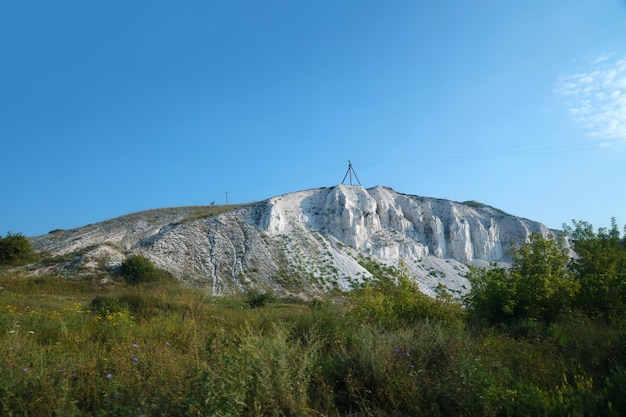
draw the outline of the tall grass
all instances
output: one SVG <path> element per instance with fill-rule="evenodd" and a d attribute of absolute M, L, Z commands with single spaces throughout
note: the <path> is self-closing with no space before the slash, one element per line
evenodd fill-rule
<path fill-rule="evenodd" d="M 0 278 L 0 415 L 15 416 L 240 416 L 446 416 L 599 415 L 616 416 L 626 414 L 626 330 L 582 317 L 541 327 L 529 324 L 523 332 L 502 332 L 495 328 L 467 328 L 462 310 L 449 301 L 420 298 L 411 287 L 366 288 L 347 297 L 339 295 L 310 303 L 272 299 L 252 309 L 249 295 L 215 298 L 168 280 L 131 286 L 122 283 L 102 284 L 98 281 L 69 281 L 52 277 L 31 278 L 6 272 Z"/>

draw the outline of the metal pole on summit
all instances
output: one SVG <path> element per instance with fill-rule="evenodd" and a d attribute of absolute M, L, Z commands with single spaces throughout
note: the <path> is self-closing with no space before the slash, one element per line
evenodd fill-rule
<path fill-rule="evenodd" d="M 341 183 L 343 185 L 345 181 L 345 180 L 348 175 L 350 171 L 350 161 L 349 163 L 349 167 Z"/>
<path fill-rule="evenodd" d="M 360 187 L 361 186 L 362 186 L 359 179 L 358 178 L 355 171 L 350 162 L 349 160 L 349 166 L 352 172 L 353 173 L 354 173 L 355 178 L 357 181 Z"/>
<path fill-rule="evenodd" d="M 350 176 L 350 185 L 354 185 L 352 183 L 352 173 L 360 186 L 362 186 L 354 169 L 352 166 L 351 161 L 347 161 L 349 162 L 348 169 L 343 179 L 341 184 L 344 184 L 346 177 Z"/>
<path fill-rule="evenodd" d="M 349 162 L 349 167 L 348 169 L 350 173 L 350 185 L 352 185 L 352 168 L 350 160 Z"/>

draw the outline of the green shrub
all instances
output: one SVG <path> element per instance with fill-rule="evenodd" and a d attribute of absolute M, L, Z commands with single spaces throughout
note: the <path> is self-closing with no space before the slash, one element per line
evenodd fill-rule
<path fill-rule="evenodd" d="M 616 322 L 624 318 L 624 311 L 626 311 L 626 238 L 620 239 L 620 234 L 615 218 L 610 220 L 612 225 L 610 229 L 600 228 L 595 232 L 592 225 L 586 222 L 573 220 L 573 228 L 564 224 L 564 229 L 568 235 L 576 256 L 570 261 L 570 268 L 576 276 L 581 288 L 576 301 L 579 308 L 591 316 L 598 316 L 607 321 L 612 321 Z"/>
<path fill-rule="evenodd" d="M 439 296 L 434 299 L 422 293 L 417 284 L 411 280 L 405 270 L 376 264 L 371 260 L 360 263 L 374 275 L 374 279 L 358 290 L 353 291 L 350 295 L 352 312 L 358 320 L 364 320 L 368 322 L 397 327 L 416 323 L 422 320 L 435 320 L 450 323 L 460 323 L 464 316 L 460 303 L 454 301 L 442 284 L 438 289 Z"/>
<path fill-rule="evenodd" d="M 529 242 L 512 249 L 513 263 L 510 269 L 495 267 L 488 269 L 473 269 L 467 277 L 473 286 L 464 301 L 470 315 L 478 321 L 491 325 L 498 324 L 513 324 L 520 321 L 535 320 L 543 322 L 550 322 L 571 311 L 574 299 L 580 286 L 568 268 L 569 253 L 562 240 L 551 236 L 546 238 L 539 234 L 531 234 Z"/>
<path fill-rule="evenodd" d="M 127 283 L 134 285 L 142 283 L 153 282 L 157 281 L 167 276 L 167 272 L 157 269 L 149 259 L 140 255 L 132 255 L 121 264 L 120 270 L 120 274 Z"/>
<path fill-rule="evenodd" d="M 256 308 L 266 306 L 267 304 L 277 301 L 274 295 L 271 291 L 251 290 L 246 295 L 246 303 L 252 308 Z"/>
<path fill-rule="evenodd" d="M 7 236 L 3 238 L 0 235 L 0 265 L 16 265 L 28 262 L 33 256 L 31 245 L 29 240 L 21 234 L 8 232 Z"/>

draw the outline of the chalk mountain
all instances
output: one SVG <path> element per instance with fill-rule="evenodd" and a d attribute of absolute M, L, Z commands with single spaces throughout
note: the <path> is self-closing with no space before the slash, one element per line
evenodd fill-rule
<path fill-rule="evenodd" d="M 546 235 L 553 232 L 540 223 L 513 216 L 478 202 L 462 203 L 399 193 L 389 188 L 379 186 L 368 189 L 358 186 L 341 185 L 295 192 L 240 207 L 186 207 L 150 210 L 66 231 L 57 231 L 30 239 L 35 250 L 48 252 L 55 261 L 36 271 L 71 274 L 95 273 L 116 268 L 129 254 L 140 254 L 152 260 L 155 265 L 168 271 L 181 281 L 201 287 L 215 295 L 256 288 L 271 289 L 280 293 L 313 294 L 335 289 L 349 290 L 369 279 L 372 275 L 360 264 L 366 259 L 406 269 L 425 293 L 432 295 L 439 282 L 444 283 L 451 291 L 462 293 L 469 289 L 467 265 L 487 265 L 492 262 L 509 263 L 507 251 L 513 244 L 526 240 L 534 231 Z"/>

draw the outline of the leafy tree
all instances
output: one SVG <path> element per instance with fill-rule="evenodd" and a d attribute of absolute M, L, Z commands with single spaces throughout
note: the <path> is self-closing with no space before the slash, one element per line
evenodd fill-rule
<path fill-rule="evenodd" d="M 625 266 L 624 251 L 625 250 L 624 241 L 620 241 L 620 234 L 614 217 L 611 220 L 611 229 L 599 228 L 597 233 L 594 232 L 592 225 L 587 222 L 572 220 L 573 226 L 563 225 L 565 231 L 568 235 L 572 243 L 573 248 L 577 255 L 573 260 L 571 266 L 574 271 L 581 275 L 606 274 L 614 274 L 620 271 Z"/>
<path fill-rule="evenodd" d="M 121 276 L 130 284 L 138 284 L 146 282 L 153 282 L 158 280 L 163 276 L 163 272 L 156 268 L 149 259 L 141 255 L 132 255 L 121 264 L 120 271 Z"/>
<path fill-rule="evenodd" d="M 8 232 L 6 237 L 2 238 L 0 235 L 0 265 L 16 265 L 27 262 L 32 256 L 32 248 L 29 240 L 21 234 Z"/>
<path fill-rule="evenodd" d="M 511 272 L 515 276 L 517 301 L 514 316 L 534 319 L 551 320 L 565 311 L 569 311 L 574 296 L 578 291 L 578 284 L 568 269 L 569 251 L 561 237 L 556 238 L 550 234 L 546 239 L 540 233 L 531 234 L 529 242 L 512 249 L 513 261 Z"/>
<path fill-rule="evenodd" d="M 515 309 L 518 303 L 516 296 L 517 290 L 516 283 L 509 270 L 492 264 L 492 267 L 488 269 L 471 268 L 468 278 L 472 286 L 471 290 L 463 299 L 465 306 L 472 317 L 488 324 L 493 325 L 512 318 L 515 314 Z"/>
<path fill-rule="evenodd" d="M 512 249 L 513 262 L 511 268 L 494 267 L 490 269 L 474 269 L 468 277 L 472 285 L 471 291 L 464 299 L 465 305 L 473 316 L 490 324 L 509 323 L 528 319 L 532 320 L 551 321 L 564 312 L 570 311 L 573 298 L 578 290 L 578 284 L 567 268 L 569 255 L 562 239 L 552 236 L 544 237 L 540 234 L 532 234 L 528 242 Z"/>
<path fill-rule="evenodd" d="M 564 229 L 570 240 L 576 255 L 570 262 L 570 267 L 580 284 L 580 290 L 577 300 L 578 307 L 588 314 L 598 316 L 610 321 L 624 315 L 623 311 L 626 306 L 626 238 L 620 240 L 620 234 L 615 218 L 611 218 L 611 229 L 601 228 L 595 233 L 592 225 L 587 222 L 572 220 L 573 226 L 564 225 Z"/>

